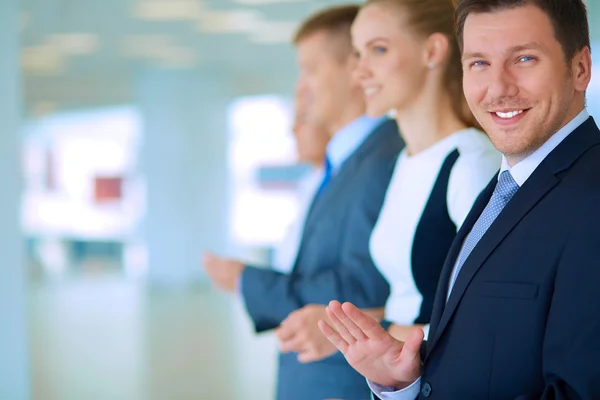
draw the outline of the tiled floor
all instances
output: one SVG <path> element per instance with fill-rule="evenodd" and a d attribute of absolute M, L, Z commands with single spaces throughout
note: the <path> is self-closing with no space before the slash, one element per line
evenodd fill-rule
<path fill-rule="evenodd" d="M 276 352 L 275 341 L 271 335 L 255 336 L 239 302 L 207 287 L 193 290 L 167 291 L 147 291 L 140 286 L 114 278 L 87 278 L 66 283 L 33 285 L 31 289 L 30 335 L 34 400 L 196 400 L 203 399 L 236 400 L 273 399 Z"/>

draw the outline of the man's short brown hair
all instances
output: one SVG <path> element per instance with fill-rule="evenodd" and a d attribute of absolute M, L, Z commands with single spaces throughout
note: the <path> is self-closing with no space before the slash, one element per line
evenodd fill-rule
<path fill-rule="evenodd" d="M 583 0 L 456 0 L 456 10 L 455 15 L 456 35 L 462 52 L 464 42 L 463 34 L 465 22 L 470 13 L 487 13 L 516 8 L 531 4 L 537 7 L 547 14 L 553 26 L 556 38 L 561 45 L 567 61 L 571 61 L 576 53 L 585 47 L 591 48 L 589 26 L 586 8 Z"/>
<path fill-rule="evenodd" d="M 350 33 L 351 27 L 361 7 L 355 3 L 346 5 L 333 7 L 322 10 L 310 16 L 300 25 L 293 38 L 293 43 L 296 45 L 303 40 L 315 34 L 322 32 L 329 34 L 332 38 L 337 40 L 336 44 L 340 47 L 339 55 L 344 58 L 352 53 L 351 35 Z"/>

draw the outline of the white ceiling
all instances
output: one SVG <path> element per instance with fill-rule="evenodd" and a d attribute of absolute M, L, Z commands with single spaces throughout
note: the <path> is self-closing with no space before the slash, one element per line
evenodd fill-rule
<path fill-rule="evenodd" d="M 290 92 L 296 72 L 293 49 L 289 43 L 291 35 L 301 20 L 319 8 L 345 2 L 336 0 L 322 1 L 300 0 L 21 0 L 21 63 L 25 94 L 25 106 L 29 114 L 37 115 L 57 109 L 76 108 L 133 101 L 133 90 L 136 74 L 145 68 L 154 67 L 201 70 L 209 76 L 213 74 L 227 80 L 236 87 L 238 94 L 269 92 Z"/>

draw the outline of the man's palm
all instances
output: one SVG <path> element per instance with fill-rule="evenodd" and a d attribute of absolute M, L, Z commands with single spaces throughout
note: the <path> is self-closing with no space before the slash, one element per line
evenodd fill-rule
<path fill-rule="evenodd" d="M 402 388 L 411 384 L 420 377 L 421 363 L 419 351 L 423 336 L 422 330 L 417 328 L 410 334 L 406 342 L 398 341 L 388 334 L 379 324 L 352 305 L 347 303 L 342 306 L 337 302 L 331 302 L 328 308 L 328 314 L 332 323 L 333 327 L 323 321 L 319 321 L 319 326 L 324 334 L 344 355 L 351 366 L 368 379 L 381 385 Z"/>

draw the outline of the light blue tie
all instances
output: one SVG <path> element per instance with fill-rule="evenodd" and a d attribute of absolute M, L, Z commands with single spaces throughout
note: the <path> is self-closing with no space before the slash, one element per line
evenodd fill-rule
<path fill-rule="evenodd" d="M 497 217 L 518 190 L 519 186 L 514 179 L 508 170 L 504 170 L 500 175 L 495 189 L 487 205 L 467 236 L 457 259 L 450 281 L 447 298 L 449 298 L 451 292 L 460 271 L 465 262 L 475 247 Z"/>

